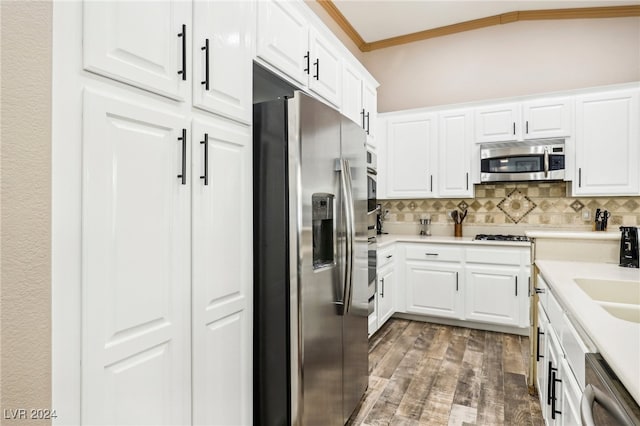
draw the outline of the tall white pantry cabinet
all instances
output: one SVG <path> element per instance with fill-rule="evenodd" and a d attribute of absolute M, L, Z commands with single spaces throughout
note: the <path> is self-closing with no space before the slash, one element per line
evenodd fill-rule
<path fill-rule="evenodd" d="M 252 422 L 252 161 L 251 110 L 254 2 L 186 1 L 155 2 L 54 2 L 53 91 L 53 263 L 54 291 L 53 404 L 59 416 L 55 424 L 174 424 L 244 425 Z"/>

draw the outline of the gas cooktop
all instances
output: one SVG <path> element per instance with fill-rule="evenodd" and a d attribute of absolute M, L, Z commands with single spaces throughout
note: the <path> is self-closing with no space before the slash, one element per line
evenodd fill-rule
<path fill-rule="evenodd" d="M 499 235 L 501 234 L 496 235 L 486 234 L 477 234 L 474 238 L 474 240 L 498 241 L 503 241 L 524 242 L 528 242 L 531 240 L 527 236 L 521 235 Z"/>

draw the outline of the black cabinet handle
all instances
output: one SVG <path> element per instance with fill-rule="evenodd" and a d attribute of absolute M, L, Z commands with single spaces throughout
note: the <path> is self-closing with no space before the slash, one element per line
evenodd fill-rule
<path fill-rule="evenodd" d="M 186 26 L 187 25 L 183 24 L 181 33 L 177 34 L 179 35 L 177 36 L 182 38 L 182 69 L 177 72 L 178 74 L 182 76 L 182 81 L 186 81 L 187 66 L 186 61 L 187 63 L 186 54 L 186 47 L 187 49 L 186 42 L 187 37 L 186 32 Z"/>
<path fill-rule="evenodd" d="M 204 145 L 204 174 L 199 177 L 204 180 L 204 185 L 207 186 L 209 181 L 208 176 L 208 143 L 208 133 L 204 133 L 204 140 L 199 143 Z"/>
<path fill-rule="evenodd" d="M 361 114 L 362 118 L 362 128 L 365 129 L 365 109 L 363 108 L 360 114 Z"/>
<path fill-rule="evenodd" d="M 581 177 L 582 173 L 581 172 L 581 168 L 579 168 L 578 171 L 579 177 L 578 175 L 579 179 L 579 187 L 581 187 Z"/>
<path fill-rule="evenodd" d="M 318 57 L 314 63 L 315 68 L 316 66 L 316 73 L 313 77 L 317 80 L 319 80 L 319 70 L 320 68 L 319 63 L 319 59 Z"/>
<path fill-rule="evenodd" d="M 537 332 L 536 351 L 536 361 L 540 361 L 541 358 L 545 358 L 544 357 L 543 355 L 540 355 L 540 336 L 545 334 L 544 332 L 540 331 L 540 327 L 537 327 Z"/>
<path fill-rule="evenodd" d="M 556 383 L 562 383 L 562 380 L 556 378 L 556 373 L 557 369 L 553 369 L 555 370 L 552 373 L 552 390 L 551 409 L 552 419 L 556 419 L 556 414 L 562 414 L 562 412 L 558 410 L 556 410 L 556 399 L 557 401 L 556 392 Z"/>
<path fill-rule="evenodd" d="M 547 405 L 551 405 L 552 380 L 551 382 L 552 376 L 552 370 L 556 370 L 552 367 L 552 363 L 550 360 L 548 363 L 547 389 Z"/>
<path fill-rule="evenodd" d="M 187 144 L 186 137 L 186 130 L 184 127 L 182 130 L 181 137 L 176 138 L 182 142 L 182 152 L 181 169 L 181 173 L 176 176 L 181 179 L 181 183 L 182 185 L 186 185 L 186 142 Z"/>
<path fill-rule="evenodd" d="M 306 67 L 303 71 L 307 73 L 308 75 L 310 72 L 310 53 L 308 50 L 306 54 L 304 57 L 304 58 L 306 61 Z"/>
<path fill-rule="evenodd" d="M 433 192 L 433 175 L 430 175 L 430 192 Z"/>
<path fill-rule="evenodd" d="M 535 288 L 535 293 L 538 294 L 543 294 L 545 293 L 545 289 L 541 288 Z"/>
<path fill-rule="evenodd" d="M 206 45 L 201 48 L 205 53 L 205 80 L 200 83 L 205 86 L 205 90 L 209 91 L 209 73 L 210 75 L 209 68 L 209 38 L 205 39 L 205 44 Z"/>
<path fill-rule="evenodd" d="M 529 132 L 529 124 L 527 119 L 526 124 L 526 129 L 525 131 L 527 135 Z"/>
<path fill-rule="evenodd" d="M 370 131 L 369 127 L 370 123 L 370 114 L 368 111 L 366 114 L 366 134 L 369 135 Z"/>
<path fill-rule="evenodd" d="M 456 270 L 456 291 L 459 291 L 459 274 Z"/>
<path fill-rule="evenodd" d="M 467 171 L 466 176 L 466 190 L 470 189 L 469 188 L 469 174 Z"/>
<path fill-rule="evenodd" d="M 381 280 L 381 297 L 384 297 L 384 288 L 385 280 L 383 277 Z"/>
<path fill-rule="evenodd" d="M 517 134 L 516 133 L 516 124 L 517 123 L 513 122 L 513 135 Z"/>
<path fill-rule="evenodd" d="M 518 294 L 518 278 L 519 277 L 515 276 L 515 295 L 517 298 Z"/>
<path fill-rule="evenodd" d="M 393 255 L 387 255 L 386 257 L 387 259 L 392 258 Z"/>

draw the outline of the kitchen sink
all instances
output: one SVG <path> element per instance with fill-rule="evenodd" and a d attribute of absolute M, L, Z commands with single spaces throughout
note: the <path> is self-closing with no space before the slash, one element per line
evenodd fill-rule
<path fill-rule="evenodd" d="M 615 304 L 599 303 L 607 312 L 613 316 L 626 321 L 632 321 L 630 322 L 640 323 L 640 305 L 628 304 Z"/>
<path fill-rule="evenodd" d="M 640 305 L 640 282 L 634 281 L 605 280 L 597 279 L 589 279 L 577 278 L 573 281 L 592 299 L 597 302 L 604 302 Z"/>

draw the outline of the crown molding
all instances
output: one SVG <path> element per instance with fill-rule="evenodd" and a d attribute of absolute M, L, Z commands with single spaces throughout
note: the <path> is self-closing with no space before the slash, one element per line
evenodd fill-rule
<path fill-rule="evenodd" d="M 519 21 L 573 19 L 617 18 L 624 17 L 640 17 L 640 6 L 614 6 L 583 8 L 554 9 L 516 11 L 477 19 L 390 38 L 371 42 L 366 42 L 344 16 L 331 0 L 316 0 L 328 13 L 340 27 L 351 39 L 362 52 L 367 52 L 447 35 L 498 25 L 506 24 Z"/>

